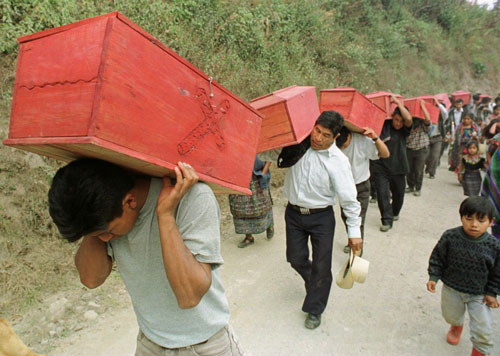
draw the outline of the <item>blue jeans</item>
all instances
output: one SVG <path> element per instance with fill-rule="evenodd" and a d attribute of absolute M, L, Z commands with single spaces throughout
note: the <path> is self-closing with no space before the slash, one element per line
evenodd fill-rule
<path fill-rule="evenodd" d="M 449 324 L 457 326 L 463 325 L 464 321 L 465 311 L 467 310 L 469 314 L 470 320 L 469 324 L 470 328 L 471 341 L 475 349 L 484 354 L 490 354 L 493 348 L 492 335 L 492 318 L 490 309 L 487 305 L 482 303 L 485 295 L 473 295 L 460 292 L 443 284 L 441 299 L 441 308 L 443 317 Z"/>

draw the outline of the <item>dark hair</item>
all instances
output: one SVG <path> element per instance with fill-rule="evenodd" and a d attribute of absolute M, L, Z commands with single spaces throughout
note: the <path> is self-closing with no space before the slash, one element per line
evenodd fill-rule
<path fill-rule="evenodd" d="M 478 93 L 473 95 L 473 100 L 480 100 L 480 94 Z"/>
<path fill-rule="evenodd" d="M 494 104 L 493 111 L 494 111 L 498 108 L 500 108 L 500 104 L 496 104 L 495 106 Z"/>
<path fill-rule="evenodd" d="M 481 103 L 486 104 L 488 104 L 491 100 L 492 99 L 488 97 L 484 97 L 481 99 Z"/>
<path fill-rule="evenodd" d="M 349 129 L 346 128 L 348 127 L 343 126 L 340 131 L 340 134 L 337 138 L 335 142 L 337 146 L 337 147 L 341 148 L 346 142 L 348 138 L 348 135 L 351 133 Z"/>
<path fill-rule="evenodd" d="M 482 136 L 487 139 L 491 139 L 495 134 L 492 134 L 489 132 L 491 128 L 494 124 L 496 124 L 500 123 L 500 118 L 497 118 L 492 120 L 482 129 L 481 134 Z"/>
<path fill-rule="evenodd" d="M 477 140 L 473 139 L 468 142 L 467 141 L 466 147 L 467 151 L 470 146 L 475 145 L 477 149 L 478 147 L 479 149 L 479 142 Z"/>
<path fill-rule="evenodd" d="M 402 115 L 401 111 L 399 107 L 396 107 L 393 112 L 391 116 L 393 117 L 394 115 L 398 115 L 402 117 Z M 404 106 L 407 111 L 409 112 L 409 111 L 408 107 Z"/>
<path fill-rule="evenodd" d="M 472 122 L 473 121 L 475 120 L 475 116 L 472 112 L 468 111 L 464 111 L 464 112 L 461 119 L 462 119 L 462 122 L 464 118 L 467 117 L 471 118 Z"/>
<path fill-rule="evenodd" d="M 330 130 L 334 137 L 339 133 L 344 123 L 344 119 L 341 114 L 335 111 L 323 111 L 320 115 L 316 121 L 315 125 L 320 125 Z"/>
<path fill-rule="evenodd" d="M 495 103 L 499 101 L 500 101 L 500 96 L 497 96 L 494 100 Z"/>
<path fill-rule="evenodd" d="M 125 196 L 134 186 L 134 180 L 131 174 L 121 167 L 101 160 L 84 158 L 73 161 L 59 170 L 54 177 L 48 194 L 49 212 L 61 235 L 70 242 L 76 241 L 86 234 L 100 230 L 106 229 L 109 222 L 123 214 L 122 201 Z"/>
<path fill-rule="evenodd" d="M 464 217 L 465 216 L 469 217 L 475 214 L 479 218 L 484 218 L 486 215 L 490 221 L 493 219 L 493 206 L 490 201 L 486 198 L 481 196 L 472 196 L 465 199 L 461 204 L 459 209 L 460 217 Z"/>
<path fill-rule="evenodd" d="M 464 103 L 463 99 L 460 98 L 458 99 L 454 102 L 455 104 L 460 103 Z"/>

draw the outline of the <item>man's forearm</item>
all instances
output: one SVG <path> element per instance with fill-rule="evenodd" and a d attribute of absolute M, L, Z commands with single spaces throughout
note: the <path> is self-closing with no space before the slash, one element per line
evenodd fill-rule
<path fill-rule="evenodd" d="M 197 261 L 191 252 L 184 243 L 173 216 L 160 216 L 158 220 L 164 265 L 168 280 L 176 296 L 179 307 L 184 309 L 194 307 L 197 305 L 208 290 L 212 282 L 210 265 Z"/>
<path fill-rule="evenodd" d="M 104 283 L 104 282 L 111 272 L 112 266 L 112 261 L 107 252 L 106 244 L 96 237 L 86 236 L 83 239 L 75 256 L 75 264 L 80 276 L 81 283 L 90 288 L 95 288 Z"/>

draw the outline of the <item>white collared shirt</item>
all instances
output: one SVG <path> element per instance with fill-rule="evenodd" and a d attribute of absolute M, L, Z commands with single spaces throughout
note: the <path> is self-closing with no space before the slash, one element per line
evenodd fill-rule
<path fill-rule="evenodd" d="M 370 175 L 369 166 L 369 160 L 375 160 L 379 159 L 378 151 L 374 141 L 370 138 L 361 134 L 351 132 L 351 141 L 348 146 L 341 150 L 346 156 L 349 159 L 355 184 L 361 183 L 369 179 Z"/>
<path fill-rule="evenodd" d="M 463 111 L 463 107 L 461 110 L 457 110 L 455 109 L 454 113 L 454 117 L 455 127 L 459 127 L 458 126 L 461 122 L 461 118 Z"/>
<path fill-rule="evenodd" d="M 347 218 L 346 224 L 348 228 L 348 237 L 361 237 L 360 226 L 361 222 L 360 213 L 360 203 L 356 200 L 357 192 L 348 159 L 335 144 L 332 144 L 328 150 L 316 150 L 309 148 L 301 159 L 294 165 L 290 167 L 286 175 L 283 190 L 285 196 L 291 204 L 311 209 L 316 208 L 323 208 L 335 204 L 335 197 L 338 196 L 339 202 Z"/>

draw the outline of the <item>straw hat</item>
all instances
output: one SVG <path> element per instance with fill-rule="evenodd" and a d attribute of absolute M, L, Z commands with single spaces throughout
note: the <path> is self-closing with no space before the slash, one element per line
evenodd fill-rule
<path fill-rule="evenodd" d="M 369 261 L 362 258 L 353 254 L 351 249 L 349 253 L 349 257 L 341 269 L 337 274 L 336 279 L 336 283 L 339 287 L 344 289 L 348 289 L 352 288 L 355 282 L 360 283 L 364 283 L 369 269 Z"/>

